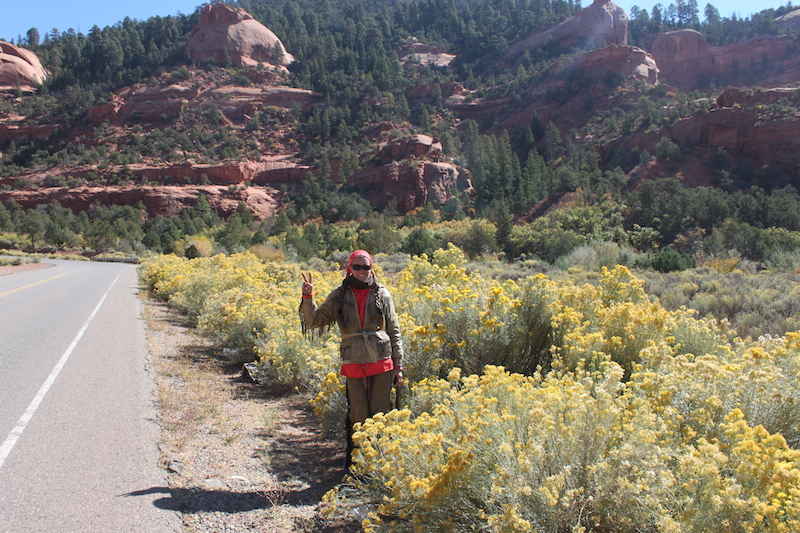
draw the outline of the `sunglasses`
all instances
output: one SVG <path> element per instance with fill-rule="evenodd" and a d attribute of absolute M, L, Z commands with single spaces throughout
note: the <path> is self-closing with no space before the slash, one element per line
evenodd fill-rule
<path fill-rule="evenodd" d="M 351 269 L 356 271 L 360 270 L 364 270 L 367 271 L 371 269 L 371 265 L 351 264 Z"/>

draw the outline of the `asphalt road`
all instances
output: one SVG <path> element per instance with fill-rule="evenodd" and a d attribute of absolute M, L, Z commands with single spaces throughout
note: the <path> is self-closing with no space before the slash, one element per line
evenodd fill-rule
<path fill-rule="evenodd" d="M 164 471 L 157 467 L 159 455 L 153 378 L 147 371 L 145 326 L 141 313 L 135 266 L 128 264 L 51 261 L 55 267 L 0 276 L 0 533 L 33 532 L 138 532 L 155 533 L 180 531 L 180 517 L 172 508 Z"/>

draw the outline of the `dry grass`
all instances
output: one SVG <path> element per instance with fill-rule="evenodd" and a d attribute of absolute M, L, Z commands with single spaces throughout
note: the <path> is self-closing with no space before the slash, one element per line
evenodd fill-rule
<path fill-rule="evenodd" d="M 12 263 L 6 264 L 4 262 L 0 262 L 0 275 L 4 275 L 52 267 L 56 265 L 49 263 L 32 263 L 34 262 L 22 263 L 22 262 L 14 264 L 13 261 L 17 261 L 11 259 Z"/>
<path fill-rule="evenodd" d="M 318 506 L 323 494 L 341 480 L 343 457 L 342 443 L 323 439 L 316 419 L 308 406 L 307 398 L 297 395 L 269 391 L 266 387 L 242 380 L 240 366 L 231 364 L 217 356 L 214 346 L 164 304 L 148 301 L 144 293 L 143 317 L 147 324 L 151 366 L 156 382 L 162 432 L 162 466 L 169 470 L 170 505 L 183 513 L 185 531 L 202 533 L 256 529 L 267 532 L 307 532 L 361 531 L 358 521 L 344 516 L 331 521 L 320 516 Z"/>

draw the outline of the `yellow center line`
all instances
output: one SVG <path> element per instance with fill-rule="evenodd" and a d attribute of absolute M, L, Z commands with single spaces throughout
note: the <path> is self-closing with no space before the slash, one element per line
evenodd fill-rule
<path fill-rule="evenodd" d="M 0 293 L 0 297 L 1 297 L 35 286 L 45 282 L 53 280 L 72 273 L 78 272 L 85 269 L 90 267 L 84 267 L 84 268 L 70 272 L 68 272 L 61 274 L 36 282 L 8 291 Z"/>

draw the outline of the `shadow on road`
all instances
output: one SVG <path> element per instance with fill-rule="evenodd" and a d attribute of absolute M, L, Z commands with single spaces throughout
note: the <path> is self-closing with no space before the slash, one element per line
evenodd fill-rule
<path fill-rule="evenodd" d="M 240 493 L 226 490 L 193 488 L 189 489 L 176 488 L 171 490 L 167 487 L 151 487 L 151 488 L 123 494 L 120 496 L 131 497 L 162 493 L 168 496 L 154 500 L 153 505 L 161 509 L 185 513 L 210 512 L 236 513 L 271 507 L 275 505 L 270 493 L 262 492 L 246 492 Z"/>

